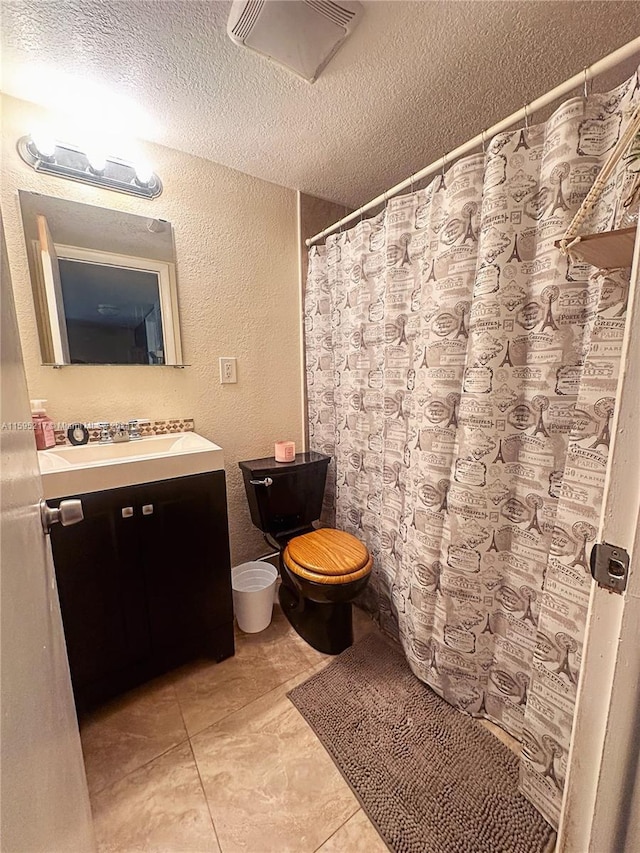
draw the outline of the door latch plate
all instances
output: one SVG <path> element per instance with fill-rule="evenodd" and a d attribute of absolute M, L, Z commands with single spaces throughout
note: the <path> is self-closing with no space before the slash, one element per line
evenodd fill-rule
<path fill-rule="evenodd" d="M 590 559 L 591 574 L 600 587 L 620 594 L 626 589 L 630 558 L 625 549 L 618 546 L 605 543 L 598 543 L 592 548 Z"/>

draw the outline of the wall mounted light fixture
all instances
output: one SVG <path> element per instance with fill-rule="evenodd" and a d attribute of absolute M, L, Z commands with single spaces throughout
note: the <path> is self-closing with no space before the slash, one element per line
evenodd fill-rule
<path fill-rule="evenodd" d="M 85 153 L 75 146 L 55 140 L 35 138 L 29 135 L 21 138 L 17 144 L 17 150 L 22 159 L 35 170 L 64 178 L 150 199 L 158 197 L 162 191 L 162 184 L 159 177 L 153 172 L 147 164 L 137 164 L 97 151 Z"/>

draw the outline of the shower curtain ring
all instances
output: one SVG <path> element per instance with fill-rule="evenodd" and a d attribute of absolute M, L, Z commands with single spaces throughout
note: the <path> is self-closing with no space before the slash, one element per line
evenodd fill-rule
<path fill-rule="evenodd" d="M 481 133 L 482 151 L 484 155 L 486 153 L 485 142 L 485 129 L 482 129 Z"/>
<path fill-rule="evenodd" d="M 524 108 L 524 119 L 525 129 L 528 130 L 529 126 L 528 105 L 529 104 L 525 103 Z"/>
<path fill-rule="evenodd" d="M 587 99 L 588 97 L 588 68 L 586 65 L 583 70 L 584 70 L 584 85 L 583 89 L 584 93 L 584 98 Z"/>
<path fill-rule="evenodd" d="M 446 154 L 443 154 L 442 158 L 441 169 L 441 174 L 444 179 L 445 173 L 445 166 Z"/>

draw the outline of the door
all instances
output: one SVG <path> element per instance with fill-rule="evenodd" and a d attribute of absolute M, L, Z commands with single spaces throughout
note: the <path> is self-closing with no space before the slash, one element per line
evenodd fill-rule
<path fill-rule="evenodd" d="M 579 688 L 557 848 L 558 853 L 632 853 L 640 848 L 640 642 L 640 423 L 638 401 L 640 397 L 640 237 L 637 233 L 633 261 L 617 404 L 598 540 L 625 549 L 631 558 L 626 591 L 620 595 L 592 585 Z"/>
<path fill-rule="evenodd" d="M 7 853 L 83 853 L 95 850 L 91 816 L 49 542 L 42 529 L 38 506 L 42 491 L 33 436 L 29 429 L 30 414 L 2 224 L 0 219 L 1 265 L 1 379 L 2 429 L 0 433 L 1 485 L 0 523 L 1 533 L 1 712 L 2 716 L 0 848 Z"/>
<path fill-rule="evenodd" d="M 72 528 L 53 527 L 51 534 L 57 583 L 68 656 L 77 707 L 81 710 L 136 683 L 139 671 L 145 668 L 150 652 L 149 632 L 143 574 L 140 564 L 140 520 L 141 486 L 74 496 L 82 499 L 84 523 Z M 49 504 L 55 507 L 61 501 L 52 499 Z"/>
<path fill-rule="evenodd" d="M 146 584 L 152 645 L 156 656 L 167 666 L 176 665 L 196 654 L 212 656 L 219 660 L 233 654 L 233 618 L 225 482 L 224 471 L 210 473 L 152 483 L 147 486 L 141 513 L 142 564 L 147 576 Z"/>

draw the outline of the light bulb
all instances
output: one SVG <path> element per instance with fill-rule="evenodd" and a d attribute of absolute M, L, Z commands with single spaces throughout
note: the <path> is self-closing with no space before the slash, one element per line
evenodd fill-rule
<path fill-rule="evenodd" d="M 106 155 L 98 149 L 93 149 L 95 150 L 88 151 L 86 155 L 91 171 L 97 174 L 101 174 L 106 169 Z"/>
<path fill-rule="evenodd" d="M 153 168 L 146 162 L 142 161 L 135 164 L 136 180 L 137 183 L 143 186 L 148 186 L 151 182 L 154 176 Z"/>
<path fill-rule="evenodd" d="M 37 132 L 30 135 L 32 143 L 40 156 L 46 159 L 50 159 L 55 155 L 56 143 L 52 135 L 45 132 Z"/>

